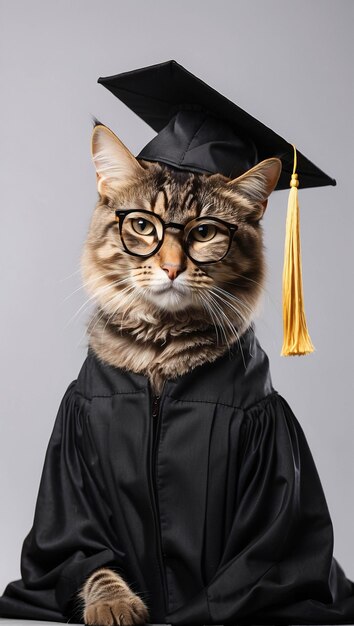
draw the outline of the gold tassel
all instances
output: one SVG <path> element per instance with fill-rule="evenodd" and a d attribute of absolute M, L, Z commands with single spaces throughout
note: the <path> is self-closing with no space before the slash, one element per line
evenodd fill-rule
<path fill-rule="evenodd" d="M 298 193 L 299 180 L 296 172 L 297 162 L 296 148 L 292 143 L 294 150 L 294 162 L 293 173 L 291 177 L 286 224 L 286 231 L 283 274 L 283 344 L 281 354 L 283 356 L 308 354 L 314 351 L 314 347 L 312 343 L 308 332 L 304 308 L 302 277 L 300 231 Z"/>

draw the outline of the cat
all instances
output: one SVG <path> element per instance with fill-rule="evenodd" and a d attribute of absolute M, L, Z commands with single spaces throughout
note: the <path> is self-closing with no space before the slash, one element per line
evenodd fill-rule
<path fill-rule="evenodd" d="M 144 374 L 148 377 L 155 395 L 161 394 L 165 380 L 185 373 L 205 362 L 212 362 L 230 348 L 250 326 L 259 309 L 266 273 L 261 222 L 270 193 L 274 190 L 281 172 L 281 161 L 276 158 L 267 159 L 233 180 L 219 174 L 210 175 L 178 170 L 162 163 L 137 160 L 109 128 L 96 120 L 92 136 L 92 157 L 96 169 L 98 198 L 81 256 L 83 283 L 98 305 L 88 323 L 88 343 L 99 359 L 113 366 Z M 77 592 L 83 604 L 83 618 L 86 624 L 122 624 L 147 622 L 149 618 L 148 608 L 140 597 L 130 589 L 121 576 L 108 568 L 103 567 L 93 572 Z M 152 232 L 157 219 L 162 230 L 161 221 L 186 225 L 199 216 L 214 217 L 235 227 L 231 236 L 220 220 L 221 231 L 214 231 L 212 223 L 200 228 L 193 243 L 183 244 L 183 229 L 166 228 L 162 244 L 156 252 L 144 257 L 131 254 L 133 248 L 145 252 L 154 249 L 153 235 L 143 235 Z M 125 217 L 125 235 L 121 238 L 118 211 L 140 210 L 140 222 Z M 204 254 L 220 255 L 220 251 L 226 253 L 219 261 L 202 264 L 196 261 L 196 255 L 202 260 Z M 213 247 L 215 232 L 220 233 Z M 153 219 L 147 211 L 160 217 Z"/>

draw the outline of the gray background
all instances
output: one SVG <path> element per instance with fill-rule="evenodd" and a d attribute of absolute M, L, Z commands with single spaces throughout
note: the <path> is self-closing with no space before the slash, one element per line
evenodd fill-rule
<path fill-rule="evenodd" d="M 86 298 L 80 287 L 78 269 L 81 249 L 97 196 L 94 171 L 90 155 L 91 113 L 113 129 L 135 154 L 155 133 L 96 82 L 98 78 L 173 58 L 293 143 L 322 169 L 337 179 L 338 186 L 300 192 L 305 303 L 309 327 L 317 352 L 307 357 L 282 358 L 281 284 L 287 191 L 273 193 L 264 220 L 269 271 L 262 315 L 256 324 L 259 337 L 270 358 L 274 385 L 291 405 L 307 436 L 325 491 L 334 526 L 336 556 L 348 576 L 354 579 L 354 500 L 353 331 L 353 123 L 353 1 L 244 0 L 194 1 L 141 0 L 132 2 L 73 0 L 9 0 L 1 2 L 0 46 L 1 64 L 1 232 L 0 237 L 1 313 L 0 564 L 0 592 L 8 581 L 18 577 L 21 544 L 32 523 L 35 501 L 46 447 L 61 398 L 70 381 L 75 378 L 86 354 L 85 325 L 89 311 L 84 308 L 75 315 Z"/>

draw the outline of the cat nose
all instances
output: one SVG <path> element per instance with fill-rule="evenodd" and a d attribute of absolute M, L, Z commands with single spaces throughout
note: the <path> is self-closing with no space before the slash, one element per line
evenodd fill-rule
<path fill-rule="evenodd" d="M 167 272 L 168 275 L 171 280 L 173 280 L 184 270 L 184 266 L 180 264 L 177 264 L 165 262 L 161 266 L 162 269 Z"/>

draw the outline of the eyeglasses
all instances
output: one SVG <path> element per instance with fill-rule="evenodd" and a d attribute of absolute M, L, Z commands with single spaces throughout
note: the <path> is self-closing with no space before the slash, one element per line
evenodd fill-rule
<path fill-rule="evenodd" d="M 125 250 L 128 254 L 146 258 L 151 256 L 157 252 L 163 244 L 166 228 L 176 229 L 183 232 L 182 246 L 185 253 L 192 261 L 199 264 L 214 263 L 224 258 L 229 251 L 233 238 L 238 226 L 227 222 L 218 217 L 201 216 L 190 220 L 185 224 L 171 222 L 165 223 L 163 219 L 157 214 L 147 210 L 128 209 L 128 210 L 115 210 L 115 218 L 119 223 L 119 230 L 122 243 Z"/>

